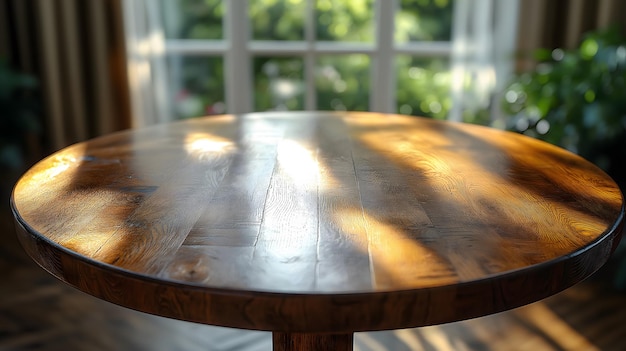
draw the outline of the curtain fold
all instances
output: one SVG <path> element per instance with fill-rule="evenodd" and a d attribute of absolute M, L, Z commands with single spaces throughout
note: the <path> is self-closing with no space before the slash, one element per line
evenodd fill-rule
<path fill-rule="evenodd" d="M 452 41 L 453 47 L 451 58 L 452 74 L 451 95 L 454 103 L 447 119 L 458 121 L 467 120 L 463 114 L 472 115 L 483 109 L 489 108 L 497 91 L 503 87 L 512 72 L 512 67 L 509 62 L 515 48 L 510 38 L 514 38 L 517 24 L 517 17 L 519 6 L 524 0 L 456 0 L 454 8 L 454 17 Z M 499 118 L 497 111 L 493 111 L 492 121 Z"/>
<path fill-rule="evenodd" d="M 42 153 L 47 153 L 82 140 L 130 127 L 131 120 L 122 11 L 120 0 L 94 1 L 68 0 L 0 0 L 0 58 L 6 59 L 13 68 L 36 77 L 39 82 L 39 91 L 41 95 L 41 119 L 43 130 L 41 137 Z"/>
<path fill-rule="evenodd" d="M 124 16 L 127 57 L 127 69 L 130 87 L 132 113 L 134 117 L 133 126 L 140 127 L 171 121 L 172 115 L 167 88 L 169 84 L 167 74 L 165 51 L 165 41 L 158 3 L 152 0 L 122 0 Z"/>
<path fill-rule="evenodd" d="M 557 48 L 573 48 L 577 46 L 583 34 L 591 30 L 606 28 L 613 25 L 619 26 L 624 34 L 626 34 L 626 1 L 619 0 L 520 0 L 520 18 L 518 28 L 517 48 L 520 55 L 516 63 L 516 71 L 526 71 L 532 69 L 535 64 L 531 54 L 537 49 L 542 48 L 552 49 Z"/>

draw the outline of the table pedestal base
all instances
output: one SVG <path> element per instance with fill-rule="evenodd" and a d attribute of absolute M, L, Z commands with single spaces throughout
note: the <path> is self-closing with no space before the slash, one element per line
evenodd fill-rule
<path fill-rule="evenodd" d="M 353 351 L 353 334 L 319 334 L 297 333 L 287 333 L 273 332 L 273 351 L 320 351 L 324 350 L 343 351 Z"/>

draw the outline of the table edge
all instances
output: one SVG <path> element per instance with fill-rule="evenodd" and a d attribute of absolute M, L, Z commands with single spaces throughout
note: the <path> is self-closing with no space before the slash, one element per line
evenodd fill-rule
<path fill-rule="evenodd" d="M 77 289 L 106 301 L 135 310 L 170 318 L 218 326 L 257 330 L 292 332 L 314 332 L 318 333 L 370 331 L 409 328 L 459 321 L 513 309 L 542 299 L 564 290 L 589 277 L 605 264 L 621 240 L 625 223 L 625 207 L 623 197 L 620 213 L 613 226 L 592 242 L 575 252 L 547 261 L 523 268 L 492 275 L 478 280 L 439 286 L 389 291 L 308 293 L 302 292 L 250 291 L 205 286 L 169 280 L 162 280 L 89 259 L 50 240 L 28 226 L 17 211 L 12 194 L 10 203 L 19 242 L 31 258 L 51 275 Z M 403 312 L 404 317 L 388 322 L 367 310 L 376 310 L 370 305 L 389 305 L 408 306 L 412 313 Z M 335 305 L 332 315 L 324 313 L 309 320 L 300 315 L 286 311 L 274 311 L 277 304 L 281 306 L 301 306 L 295 310 L 322 311 Z M 535 283 L 542 275 L 546 284 L 541 287 L 534 286 L 531 295 L 510 295 L 515 289 L 502 290 L 502 285 L 523 287 L 526 280 Z M 460 299 L 484 294 L 482 306 L 456 306 Z M 240 311 L 239 305 L 252 310 L 248 316 L 236 317 L 233 309 Z M 92 286 L 84 277 L 103 277 L 102 281 Z M 190 311 L 190 301 L 201 305 L 198 312 Z M 593 265 L 585 264 L 585 258 L 603 256 L 602 260 L 593 259 Z M 149 296 L 159 303 L 143 303 L 138 301 Z M 548 277 L 556 274 L 561 277 L 560 281 Z M 370 324 L 373 319 L 380 320 L 378 324 Z M 262 316 L 255 319 L 252 314 Z M 442 300 L 439 304 L 431 302 Z"/>

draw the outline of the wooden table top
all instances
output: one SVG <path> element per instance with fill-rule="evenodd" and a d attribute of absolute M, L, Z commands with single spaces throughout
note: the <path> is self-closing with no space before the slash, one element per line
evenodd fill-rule
<path fill-rule="evenodd" d="M 482 127 L 404 116 L 369 113 L 334 113 L 292 112 L 209 117 L 112 134 L 65 148 L 38 163 L 22 177 L 14 189 L 12 204 L 21 243 L 34 260 L 55 276 L 94 296 L 131 308 L 168 317 L 231 327 L 289 332 L 346 332 L 402 328 L 448 322 L 497 312 L 529 303 L 563 290 L 592 274 L 605 262 L 619 240 L 624 214 L 623 197 L 614 181 L 594 165 L 562 149 L 520 135 Z"/>

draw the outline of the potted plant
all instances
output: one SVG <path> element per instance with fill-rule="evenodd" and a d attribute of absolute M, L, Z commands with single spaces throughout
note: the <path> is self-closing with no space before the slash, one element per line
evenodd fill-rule
<path fill-rule="evenodd" d="M 512 116 L 508 128 L 555 144 L 579 154 L 605 170 L 626 190 L 626 39 L 620 33 L 618 27 L 594 31 L 585 34 L 578 47 L 571 50 L 560 49 L 548 50 L 538 50 L 535 54 L 538 64 L 533 71 L 519 74 L 504 92 L 503 110 Z M 615 282 L 618 288 L 626 290 L 626 258 L 623 254 L 626 250 L 626 246 L 623 242 L 616 257 L 622 257 L 615 275 Z"/>
<path fill-rule="evenodd" d="M 33 94 L 38 82 L 31 76 L 12 70 L 7 61 L 0 58 L 0 169 L 7 170 L 16 170 L 23 166 L 25 158 L 25 151 L 27 147 L 25 140 L 30 136 L 38 134 L 40 130 L 40 125 L 37 111 L 38 107 L 37 99 Z"/>

